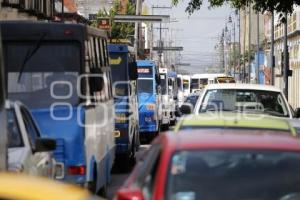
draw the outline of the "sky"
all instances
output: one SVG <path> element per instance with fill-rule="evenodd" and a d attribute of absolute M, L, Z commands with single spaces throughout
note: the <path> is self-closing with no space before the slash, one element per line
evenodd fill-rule
<path fill-rule="evenodd" d="M 218 57 L 216 53 L 215 47 L 218 42 L 218 37 L 221 33 L 229 16 L 232 11 L 229 6 L 224 6 L 220 8 L 212 9 L 208 9 L 208 5 L 205 1 L 201 10 L 196 12 L 190 16 L 185 11 L 188 1 L 186 0 L 182 0 L 177 6 L 170 9 L 154 9 L 154 14 L 161 14 L 170 15 L 171 19 L 176 18 L 176 22 L 172 23 L 168 26 L 170 30 L 164 30 L 163 35 L 166 40 L 167 35 L 173 35 L 173 46 L 183 46 L 184 50 L 179 57 L 181 58 L 180 63 L 189 63 L 192 65 L 188 67 L 179 67 L 182 69 L 189 71 L 190 73 L 203 72 L 217 64 Z M 145 0 L 145 3 L 149 8 L 150 15 L 152 6 L 171 6 L 171 0 Z M 157 27 L 160 25 L 154 25 Z"/>

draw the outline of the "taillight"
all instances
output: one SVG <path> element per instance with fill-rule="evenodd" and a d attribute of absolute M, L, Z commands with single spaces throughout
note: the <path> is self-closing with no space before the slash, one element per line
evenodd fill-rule
<path fill-rule="evenodd" d="M 71 175 L 85 175 L 86 173 L 86 167 L 84 166 L 72 166 L 68 167 L 68 174 Z"/>

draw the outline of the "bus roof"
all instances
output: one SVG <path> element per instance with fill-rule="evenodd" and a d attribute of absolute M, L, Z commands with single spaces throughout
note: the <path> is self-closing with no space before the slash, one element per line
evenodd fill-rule
<path fill-rule="evenodd" d="M 151 60 L 139 60 L 135 61 L 137 62 L 137 64 L 138 67 L 149 66 L 155 66 L 155 62 Z"/>
<path fill-rule="evenodd" d="M 215 78 L 221 76 L 227 76 L 224 74 L 195 74 L 191 76 L 191 79 L 195 79 L 208 78 Z"/>
<path fill-rule="evenodd" d="M 108 47 L 108 51 L 112 53 L 128 53 L 128 46 L 123 44 L 109 44 Z"/>
<path fill-rule="evenodd" d="M 83 39 L 87 39 L 87 35 L 93 35 L 98 37 L 102 37 L 106 38 L 107 34 L 105 31 L 91 27 L 80 24 L 70 24 L 42 22 L 28 21 L 21 20 L 19 21 L 1 21 L 0 26 L 2 31 L 2 35 L 4 40 L 31 40 L 29 39 L 35 40 L 40 38 L 44 33 L 45 35 L 44 40 L 75 40 L 82 41 Z"/>

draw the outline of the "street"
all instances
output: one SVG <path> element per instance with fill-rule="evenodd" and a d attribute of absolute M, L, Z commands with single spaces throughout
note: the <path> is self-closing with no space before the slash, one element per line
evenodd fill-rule
<path fill-rule="evenodd" d="M 130 173 L 123 173 L 113 172 L 112 174 L 112 178 L 110 183 L 109 184 L 107 194 L 107 198 L 109 199 L 113 199 L 113 198 L 116 193 L 116 192 L 122 185 L 128 177 Z M 140 149 L 139 150 L 136 154 L 136 158 L 137 160 L 142 156 L 143 156 L 145 152 L 149 149 L 150 145 L 141 145 Z"/>

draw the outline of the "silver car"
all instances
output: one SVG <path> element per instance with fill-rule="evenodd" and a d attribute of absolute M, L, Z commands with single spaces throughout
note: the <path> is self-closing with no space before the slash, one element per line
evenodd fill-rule
<path fill-rule="evenodd" d="M 36 124 L 27 108 L 19 102 L 12 102 L 6 101 L 6 107 L 8 123 L 8 170 L 10 171 L 24 173 L 31 175 L 38 176 L 42 176 L 52 178 L 54 178 L 55 160 L 53 159 L 52 152 L 56 147 L 56 143 L 55 140 L 45 138 L 41 138 L 40 132 Z"/>

